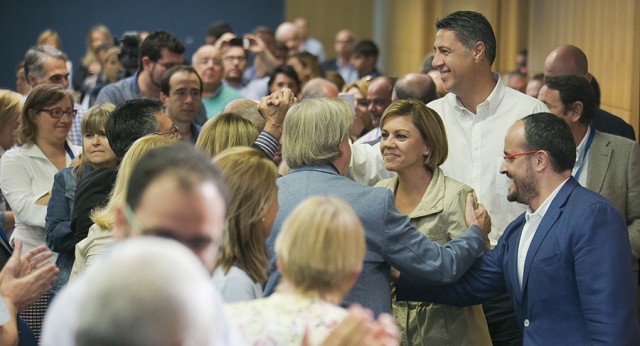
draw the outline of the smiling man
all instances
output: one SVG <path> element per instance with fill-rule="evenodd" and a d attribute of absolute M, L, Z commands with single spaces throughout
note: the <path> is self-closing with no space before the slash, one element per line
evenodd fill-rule
<path fill-rule="evenodd" d="M 495 248 L 478 259 L 469 271 L 456 284 L 445 286 L 428 286 L 406 282 L 410 277 L 401 274 L 398 284 L 398 299 L 425 300 L 462 306 L 477 304 L 507 291 L 515 308 L 520 327 L 524 332 L 523 345 L 584 345 L 588 344 L 637 345 L 639 341 L 638 326 L 635 319 L 634 282 L 631 275 L 631 254 L 626 224 L 618 211 L 603 197 L 583 187 L 571 176 L 576 157 L 576 148 L 571 130 L 563 120 L 549 113 L 536 113 L 516 122 L 507 132 L 500 171 L 511 180 L 506 192 L 508 200 L 527 205 L 527 211 L 519 216 L 507 227 Z"/>
<path fill-rule="evenodd" d="M 524 206 L 508 202 L 505 195 L 508 180 L 498 173 L 503 149 L 503 139 L 509 127 L 516 121 L 531 113 L 547 111 L 546 106 L 538 100 L 505 86 L 498 73 L 493 73 L 491 68 L 496 56 L 496 39 L 491 25 L 482 14 L 470 11 L 453 12 L 436 23 L 437 32 L 434 47 L 435 55 L 432 64 L 439 71 L 444 90 L 449 94 L 427 105 L 438 112 L 442 118 L 446 129 L 450 155 L 441 167 L 447 176 L 471 186 L 475 189 L 479 201 L 485 205 L 492 218 L 492 229 L 489 237 L 492 247 L 496 244 L 502 233 L 511 220 L 524 211 Z M 485 311 L 494 343 L 505 342 L 520 343 L 519 329 L 513 313 L 505 312 L 511 303 L 505 295 L 501 303 L 506 305 L 505 309 L 499 308 L 498 312 Z M 505 320 L 511 320 L 511 326 L 504 329 Z"/>
<path fill-rule="evenodd" d="M 187 65 L 179 65 L 171 68 L 164 74 L 161 83 L 161 90 L 160 98 L 165 107 L 167 114 L 173 123 L 178 129 L 183 141 L 193 144 L 195 143 L 199 134 L 201 127 L 195 123 L 196 114 L 200 111 L 203 86 L 202 81 L 195 69 Z"/>

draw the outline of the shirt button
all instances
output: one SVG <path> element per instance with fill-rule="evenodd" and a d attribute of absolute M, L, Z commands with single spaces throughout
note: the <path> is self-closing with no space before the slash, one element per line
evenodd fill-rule
<path fill-rule="evenodd" d="M 524 327 L 528 327 L 529 325 L 529 321 L 530 320 L 526 319 L 524 321 Z"/>

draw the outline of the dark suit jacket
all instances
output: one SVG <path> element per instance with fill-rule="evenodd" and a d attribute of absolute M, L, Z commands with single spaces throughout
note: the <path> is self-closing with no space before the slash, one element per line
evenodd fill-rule
<path fill-rule="evenodd" d="M 278 179 L 278 199 L 280 207 L 270 236 L 266 242 L 273 271 L 266 284 L 265 297 L 273 292 L 279 280 L 280 275 L 275 264 L 274 242 L 285 219 L 298 204 L 310 196 L 319 195 L 329 195 L 338 197 L 350 204 L 358 215 L 365 231 L 366 241 L 366 252 L 362 270 L 354 286 L 344 299 L 343 306 L 358 303 L 370 309 L 377 315 L 382 312 L 391 312 L 390 297 L 390 269 L 392 265 L 402 272 L 428 282 L 437 283 L 453 282 L 460 277 L 483 251 L 484 243 L 482 232 L 475 225 L 460 237 L 442 246 L 435 244 L 413 227 L 407 217 L 396 210 L 392 193 L 387 188 L 373 188 L 355 182 L 339 175 L 332 165 L 320 165 L 294 169 L 287 175 Z"/>
<path fill-rule="evenodd" d="M 631 257 L 626 227 L 623 219 L 605 198 L 581 186 L 571 177 L 552 201 L 535 234 L 526 256 L 521 290 L 518 280 L 517 269 L 518 244 L 525 221 L 524 214 L 520 216 L 508 226 L 495 248 L 480 258 L 468 272 L 456 284 L 445 286 L 427 286 L 408 279 L 403 273 L 398 282 L 398 299 L 425 300 L 462 306 L 476 304 L 508 291 L 512 299 L 518 319 L 524 329 L 524 345 L 583 345 L 600 343 L 612 345 L 640 345 L 639 332 L 635 317 L 635 286 L 631 274 Z"/>
<path fill-rule="evenodd" d="M 598 131 L 615 135 L 631 139 L 631 140 L 635 141 L 635 135 L 633 127 L 620 118 L 599 108 L 598 108 L 594 117 L 591 121 L 590 125 Z"/>

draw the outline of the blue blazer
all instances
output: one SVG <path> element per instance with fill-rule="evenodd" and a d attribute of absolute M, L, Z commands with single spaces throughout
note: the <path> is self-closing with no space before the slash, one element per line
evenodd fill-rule
<path fill-rule="evenodd" d="M 522 289 L 518 283 L 517 266 L 518 244 L 525 221 L 524 214 L 520 216 L 507 227 L 494 250 L 484 254 L 457 283 L 447 286 L 428 286 L 401 275 L 398 284 L 398 299 L 409 300 L 426 300 L 462 306 L 480 303 L 505 292 L 510 294 L 520 323 L 524 331 L 524 343 L 532 345 L 581 345 L 602 343 L 613 345 L 638 345 L 640 341 L 635 316 L 635 291 L 631 271 L 631 254 L 626 225 L 619 213 L 605 198 L 579 185 L 576 180 L 570 178 L 552 201 L 534 236 L 525 260 Z"/>
<path fill-rule="evenodd" d="M 273 292 L 280 278 L 275 262 L 274 246 L 275 240 L 285 219 L 296 206 L 308 197 L 316 195 L 329 195 L 338 197 L 350 204 L 358 215 L 365 231 L 366 241 L 366 251 L 362 270 L 354 286 L 344 299 L 343 305 L 347 306 L 353 303 L 358 303 L 370 309 L 377 315 L 382 312 L 391 312 L 390 297 L 390 266 L 429 283 L 449 283 L 458 280 L 484 250 L 483 234 L 475 225 L 462 236 L 443 246 L 435 244 L 413 227 L 408 218 L 395 209 L 392 192 L 385 188 L 373 188 L 355 182 L 339 175 L 332 165 L 320 165 L 294 169 L 287 175 L 278 179 L 278 199 L 280 207 L 274 223 L 271 236 L 267 240 L 267 244 L 272 272 L 265 286 L 264 292 L 266 297 Z"/>

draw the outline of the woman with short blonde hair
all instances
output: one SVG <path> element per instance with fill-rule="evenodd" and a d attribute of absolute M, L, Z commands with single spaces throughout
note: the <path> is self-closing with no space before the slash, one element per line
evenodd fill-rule
<path fill-rule="evenodd" d="M 195 145 L 197 149 L 201 150 L 212 157 L 214 157 L 219 153 L 228 148 L 236 146 L 251 146 L 256 140 L 259 134 L 257 127 L 248 120 L 235 113 L 223 113 L 211 119 L 210 119 L 203 125 Z"/>
<path fill-rule="evenodd" d="M 276 240 L 275 247 L 278 268 L 282 274 L 281 281 L 275 293 L 264 299 L 230 304 L 228 310 L 230 319 L 238 325 L 248 344 L 261 344 L 266 343 L 286 345 L 299 345 L 305 335 L 309 344 L 318 344 L 325 339 L 328 334 L 346 315 L 346 310 L 338 306 L 344 296 L 352 287 L 361 271 L 366 247 L 364 231 L 358 217 L 349 204 L 335 197 L 315 196 L 304 201 L 295 208 L 285 222 Z"/>

